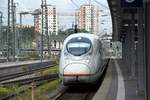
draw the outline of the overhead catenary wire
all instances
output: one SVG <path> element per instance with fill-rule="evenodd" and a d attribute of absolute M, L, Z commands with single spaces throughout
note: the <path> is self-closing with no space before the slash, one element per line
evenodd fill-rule
<path fill-rule="evenodd" d="M 79 7 L 73 0 L 70 0 L 78 9 Z"/>
<path fill-rule="evenodd" d="M 108 7 L 96 0 L 92 0 L 101 6 L 102 7 L 106 9 L 110 9 Z"/>
<path fill-rule="evenodd" d="M 88 0 L 89 5 L 91 5 L 92 1 L 90 0 Z"/>

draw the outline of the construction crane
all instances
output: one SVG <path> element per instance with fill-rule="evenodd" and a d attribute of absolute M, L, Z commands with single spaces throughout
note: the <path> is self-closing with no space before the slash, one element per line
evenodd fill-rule
<path fill-rule="evenodd" d="M 57 12 L 57 16 L 75 16 L 75 12 Z"/>
<path fill-rule="evenodd" d="M 23 13 L 23 11 L 19 13 L 20 17 L 20 25 L 19 32 L 18 36 L 19 34 L 18 41 L 18 54 L 22 53 L 21 52 L 20 50 L 21 46 L 20 43 L 22 43 L 22 35 L 21 37 L 22 33 L 22 26 L 23 22 L 22 24 L 23 16 L 26 15 L 31 15 L 35 16 L 36 15 L 40 15 L 42 13 L 40 12 L 36 10 L 37 11 L 24 11 Z M 25 47 L 24 46 L 24 48 L 25 48 Z"/>

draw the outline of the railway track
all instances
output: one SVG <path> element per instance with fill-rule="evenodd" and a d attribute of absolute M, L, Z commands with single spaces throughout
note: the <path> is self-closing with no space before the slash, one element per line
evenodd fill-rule
<path fill-rule="evenodd" d="M 104 71 L 103 75 L 102 75 L 97 84 L 93 85 L 85 86 L 86 85 L 80 86 L 75 86 L 66 88 L 59 93 L 58 95 L 53 98 L 53 100 L 92 100 L 93 97 L 97 91 L 100 87 L 103 80 L 105 76 L 106 71 L 107 67 Z"/>
<path fill-rule="evenodd" d="M 93 89 L 93 87 L 84 87 L 78 86 L 80 87 L 70 87 L 63 91 L 54 98 L 52 99 L 55 100 L 91 100 L 95 93 L 96 93 L 96 89 Z"/>
<path fill-rule="evenodd" d="M 0 76 L 0 82 L 3 81 L 9 80 L 10 79 L 15 78 L 26 75 L 32 74 L 36 71 L 41 71 L 53 66 L 56 66 L 58 64 L 52 64 L 44 67 L 40 67 L 35 69 L 33 69 L 26 71 L 18 73 L 5 75 L 4 76 Z"/>
<path fill-rule="evenodd" d="M 48 75 L 47 75 L 35 77 L 24 79 L 19 80 L 15 81 L 3 82 L 3 85 L 6 86 L 13 83 L 18 83 L 19 85 L 23 85 L 32 83 L 33 79 L 36 84 L 36 88 L 37 87 L 41 85 L 46 83 L 44 82 L 45 80 L 49 82 L 54 80 L 58 79 L 58 75 L 56 74 L 50 74 Z M 3 97 L 0 98 L 0 100 L 8 100 L 18 95 L 18 94 L 10 94 L 10 95 Z M 30 87 L 25 90 L 19 92 L 19 94 L 24 93 L 26 90 L 31 89 L 31 87 Z"/>
<path fill-rule="evenodd" d="M 31 83 L 33 80 L 37 83 L 47 80 L 53 80 L 58 78 L 58 75 L 56 74 L 47 74 L 49 75 L 38 76 L 34 76 L 28 75 L 30 76 L 21 77 L 14 79 L 9 80 L 0 82 L 1 86 L 7 86 L 11 84 L 17 83 L 19 85 L 23 85 Z"/>
<path fill-rule="evenodd" d="M 100 87 L 104 79 L 106 72 L 109 62 L 109 59 L 106 65 L 106 68 L 104 70 L 102 75 L 97 83 L 97 84 L 89 86 L 84 86 L 86 85 L 79 86 L 69 87 L 62 91 L 56 96 L 52 99 L 55 100 L 92 100 L 93 97 L 97 91 Z"/>
<path fill-rule="evenodd" d="M 36 84 L 36 86 L 40 86 L 41 85 L 46 83 L 44 82 L 49 82 L 54 80 L 57 79 L 58 79 L 58 75 L 56 74 L 50 74 L 39 76 L 41 75 L 36 76 L 38 75 L 34 73 L 38 73 L 47 69 L 51 67 L 56 66 L 56 64 L 50 64 L 50 65 L 42 67 L 41 67 L 34 69 L 30 69 L 29 71 L 25 71 L 21 73 L 11 74 L 5 75 L 1 77 L 0 78 L 0 86 L 5 87 L 5 86 L 9 86 L 11 84 L 17 83 L 20 87 L 20 85 L 24 85 L 28 84 L 27 85 L 29 84 L 34 80 Z M 0 97 L 0 100 L 9 100 L 11 98 L 16 96 L 17 95 L 19 94 L 14 94 L 13 93 L 6 96 L 2 97 Z M 20 94 L 25 92 L 25 90 L 21 91 L 18 93 Z M 29 89 L 32 87 L 27 88 Z"/>

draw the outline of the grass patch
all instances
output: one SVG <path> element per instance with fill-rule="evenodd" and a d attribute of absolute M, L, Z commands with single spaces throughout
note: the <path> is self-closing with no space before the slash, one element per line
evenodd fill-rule
<path fill-rule="evenodd" d="M 47 100 L 48 98 L 47 99 L 46 94 L 50 92 L 54 89 L 55 89 L 58 84 L 59 84 L 59 80 L 56 80 L 48 82 L 47 81 L 42 85 L 38 87 L 35 87 L 35 96 L 36 100 Z M 7 88 L 11 89 L 11 92 L 9 93 L 14 93 L 18 95 L 14 97 L 10 100 L 31 100 L 31 91 L 33 90 L 29 89 L 31 86 L 32 85 L 28 85 L 19 87 L 19 86 L 15 84 L 16 85 L 12 85 Z M 25 92 L 21 94 L 18 93 L 21 91 L 22 91 L 25 90 Z"/>
<path fill-rule="evenodd" d="M 23 98 L 20 96 L 20 92 L 26 90 L 30 88 L 30 86 L 28 85 L 20 86 L 17 84 L 12 84 L 6 87 L 0 87 L 0 96 L 6 97 L 4 96 L 10 96 L 14 94 L 15 95 L 17 96 L 14 97 L 10 99 L 12 100 L 25 100 L 20 98 Z M 27 99 L 26 98 L 26 100 L 27 100 Z M 30 99 L 29 98 L 29 100 L 30 100 Z"/>
<path fill-rule="evenodd" d="M 17 84 L 12 84 L 4 88 L 1 88 L 0 86 L 0 95 L 2 94 L 6 95 L 5 94 L 7 95 L 16 94 L 18 95 L 14 97 L 10 100 L 17 100 L 15 99 L 20 100 L 31 100 L 31 89 L 29 89 L 31 86 L 31 84 L 26 85 L 22 86 L 20 86 Z M 36 98 L 36 100 L 47 100 L 47 99 L 45 95 L 46 94 L 55 88 L 57 88 L 55 87 L 59 84 L 59 80 L 55 80 L 53 81 L 52 81 L 48 82 L 50 81 L 45 81 L 44 84 L 38 87 L 37 86 L 35 92 Z M 40 72 L 39 74 L 39 72 L 35 73 L 39 76 L 42 75 L 46 75 L 52 73 L 56 74 L 57 72 L 58 74 L 58 64 L 57 66 L 51 67 L 45 70 Z M 20 94 L 20 91 L 24 91 L 25 89 L 25 92 Z"/>
<path fill-rule="evenodd" d="M 56 74 L 58 73 L 58 64 L 57 66 L 51 67 L 46 70 L 42 71 L 41 73 L 42 75 L 46 75 L 51 73 Z"/>
<path fill-rule="evenodd" d="M 36 89 L 36 100 L 46 100 L 47 99 L 45 95 L 46 94 L 51 91 L 55 88 L 57 88 L 55 87 L 59 84 L 59 80 L 56 80 L 52 81 L 48 83 L 43 85 Z"/>
<path fill-rule="evenodd" d="M 27 89 L 32 86 L 28 85 L 20 86 L 17 84 L 13 84 L 11 85 L 10 85 L 6 87 L 9 91 L 8 93 L 11 94 L 15 94 L 13 93 L 18 94 L 19 94 L 19 92 Z"/>
<path fill-rule="evenodd" d="M 0 88 L 0 95 L 5 95 L 9 93 L 9 89 L 1 87 Z"/>

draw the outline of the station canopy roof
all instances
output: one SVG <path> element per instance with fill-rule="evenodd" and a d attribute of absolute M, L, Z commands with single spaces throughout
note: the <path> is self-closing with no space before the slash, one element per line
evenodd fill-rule
<path fill-rule="evenodd" d="M 131 22 L 132 18 L 132 14 L 134 13 L 134 17 L 135 21 L 133 22 L 135 22 L 135 26 L 137 26 L 138 13 L 138 9 L 142 7 L 143 4 L 141 4 L 142 0 L 108 0 L 108 3 L 109 5 L 112 18 L 113 28 L 113 40 L 116 41 L 120 40 L 120 38 L 121 36 L 126 34 L 127 33 L 127 29 L 129 26 L 129 25 L 132 21 Z M 127 1 L 138 1 L 136 5 L 136 3 L 133 5 L 127 5 L 123 3 Z"/>

